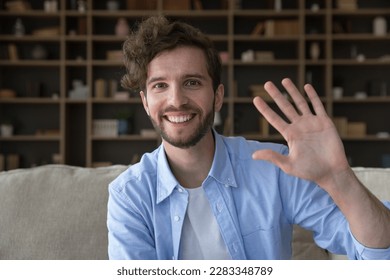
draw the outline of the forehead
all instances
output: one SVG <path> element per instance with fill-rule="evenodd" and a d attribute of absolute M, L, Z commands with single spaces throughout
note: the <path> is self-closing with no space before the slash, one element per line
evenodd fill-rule
<path fill-rule="evenodd" d="M 175 48 L 171 50 L 166 50 L 160 53 L 155 57 L 151 61 L 148 66 L 148 75 L 147 80 L 155 76 L 161 76 L 182 75 L 186 73 L 197 73 L 209 76 L 208 75 L 206 57 L 204 53 L 200 48 L 187 46 L 181 46 Z"/>

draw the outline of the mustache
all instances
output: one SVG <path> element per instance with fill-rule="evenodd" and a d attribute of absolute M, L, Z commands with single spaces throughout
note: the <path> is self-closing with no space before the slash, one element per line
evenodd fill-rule
<path fill-rule="evenodd" d="M 190 111 L 200 112 L 201 110 L 197 107 L 193 106 L 189 104 L 184 104 L 178 107 L 172 106 L 170 106 L 161 111 L 161 113 L 162 115 L 166 113 L 173 112 Z"/>

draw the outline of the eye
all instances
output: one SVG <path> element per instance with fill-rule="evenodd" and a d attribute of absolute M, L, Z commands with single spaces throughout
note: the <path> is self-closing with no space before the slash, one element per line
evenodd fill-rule
<path fill-rule="evenodd" d="M 167 84 L 165 83 L 157 83 L 153 85 L 153 89 L 163 89 L 167 87 Z"/>
<path fill-rule="evenodd" d="M 185 82 L 185 86 L 192 87 L 199 87 L 201 85 L 200 81 L 196 80 L 189 80 Z"/>

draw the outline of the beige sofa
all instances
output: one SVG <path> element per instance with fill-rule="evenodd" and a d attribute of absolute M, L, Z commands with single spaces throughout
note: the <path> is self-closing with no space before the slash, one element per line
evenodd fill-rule
<path fill-rule="evenodd" d="M 109 182 L 128 167 L 121 165 L 97 168 L 86 168 L 61 165 L 48 165 L 29 169 L 18 169 L 0 173 L 0 259 L 107 259 L 107 238 L 106 217 L 108 193 L 107 188 Z M 356 168 L 356 173 L 367 186 L 382 199 L 390 200 L 390 169 Z M 296 228 L 293 243 L 294 259 L 324 259 L 335 258 L 314 245 L 310 233 Z"/>

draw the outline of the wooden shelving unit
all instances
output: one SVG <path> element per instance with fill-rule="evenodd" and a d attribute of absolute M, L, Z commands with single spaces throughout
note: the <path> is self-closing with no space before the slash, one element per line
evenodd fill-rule
<path fill-rule="evenodd" d="M 382 36 L 373 36 L 372 23 L 377 16 L 383 16 L 390 26 L 390 2 L 385 0 L 357 0 L 357 10 L 338 9 L 339 0 L 282 0 L 282 10 L 275 10 L 274 1 L 224 0 L 200 1 L 204 6 L 202 10 L 178 10 L 169 8 L 164 0 L 142 1 L 151 9 L 126 9 L 135 0 L 119 1 L 119 10 L 111 11 L 107 10 L 105 1 L 86 0 L 86 11 L 78 11 L 77 1 L 66 0 L 58 1 L 58 10 L 51 12 L 45 11 L 43 1 L 30 0 L 31 9 L 23 11 L 10 11 L 5 8 L 7 1 L 2 1 L 3 5 L 0 9 L 0 90 L 10 89 L 17 93 L 15 98 L 0 98 L 0 123 L 10 119 L 14 126 L 14 136 L 0 135 L 0 155 L 19 154 L 20 166 L 25 167 L 54 162 L 84 166 L 95 166 L 101 164 L 128 164 L 159 145 L 160 141 L 157 136 L 140 134 L 146 129 L 151 130 L 152 126 L 143 110 L 142 104 L 137 94 L 131 92 L 128 100 L 117 100 L 109 96 L 109 84 L 116 83 L 117 91 L 121 91 L 119 81 L 124 72 L 121 60 L 107 59 L 107 52 L 120 50 L 125 37 L 115 35 L 115 26 L 119 17 L 126 18 L 131 28 L 145 17 L 161 14 L 196 25 L 210 36 L 218 49 L 229 58 L 223 61 L 223 81 L 226 91 L 221 115 L 224 123 L 216 128 L 219 132 L 229 135 L 242 135 L 252 140 L 284 142 L 271 127 L 266 135 L 260 127 L 260 116 L 252 104 L 251 86 L 264 84 L 268 80 L 278 82 L 285 77 L 291 77 L 301 89 L 306 82 L 313 82 L 328 112 L 332 117 L 345 118 L 350 122 L 358 122 L 366 124 L 366 133 L 362 135 L 342 135 L 346 150 L 353 166 L 382 166 L 382 156 L 390 153 L 390 137 L 383 137 L 383 132 L 390 132 L 390 60 L 388 51 L 390 47 L 389 32 Z M 131 129 L 126 135 L 112 136 L 98 136 L 93 133 L 93 121 L 100 119 L 114 119 L 119 111 L 131 110 L 133 114 Z M 85 98 L 70 98 L 74 80 L 79 80 L 88 89 Z M 107 86 L 105 98 L 96 98 L 96 79 L 105 79 Z M 25 35 L 15 37 L 14 24 L 19 17 L 25 26 Z M 44 59 L 34 59 L 32 52 L 40 45 L 48 52 Z M 33 35 L 38 31 L 57 27 L 59 32 L 48 36 Z M 343 98 L 334 99 L 332 91 L 335 86 L 343 86 Z M 256 59 L 257 52 L 272 52 L 273 59 Z M 311 56 L 311 48 L 314 43 L 319 47 L 319 56 L 315 60 Z M 242 54 L 252 49 L 255 59 L 243 60 Z M 368 96 L 362 100 L 355 97 L 356 92 L 365 92 Z M 266 24 L 267 28 L 253 34 L 259 23 Z M 286 22 L 296 29 L 286 33 Z M 12 52 L 17 50 L 17 58 Z"/>

